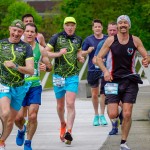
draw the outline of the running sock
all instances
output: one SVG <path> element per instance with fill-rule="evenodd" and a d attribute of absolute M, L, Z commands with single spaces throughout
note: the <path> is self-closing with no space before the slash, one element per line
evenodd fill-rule
<path fill-rule="evenodd" d="M 127 140 L 121 140 L 120 144 L 124 144 L 126 141 Z"/>
<path fill-rule="evenodd" d="M 21 130 L 19 129 L 20 132 L 24 132 L 25 128 L 23 125 L 23 128 Z"/>

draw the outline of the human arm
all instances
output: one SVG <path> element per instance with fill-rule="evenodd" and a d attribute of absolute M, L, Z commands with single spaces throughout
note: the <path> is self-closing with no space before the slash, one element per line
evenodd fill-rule
<path fill-rule="evenodd" d="M 49 41 L 46 47 L 45 48 L 46 52 L 47 51 L 49 59 L 50 58 L 56 58 L 61 56 L 66 53 L 67 53 L 67 49 L 65 48 L 60 49 L 58 52 L 55 52 L 55 51 L 54 48 L 57 43 L 57 39 L 59 35 L 60 34 L 54 34 Z M 54 49 L 54 52 L 51 51 L 53 51 Z"/>
<path fill-rule="evenodd" d="M 26 59 L 25 62 L 25 66 L 20 66 L 14 62 L 12 61 L 5 61 L 4 64 L 5 67 L 11 68 L 20 72 L 20 73 L 33 75 L 34 73 L 34 59 L 32 58 L 28 59 Z"/>
<path fill-rule="evenodd" d="M 105 81 L 112 81 L 113 79 L 112 75 L 110 73 L 107 68 L 106 68 L 104 64 L 104 60 L 103 60 L 105 56 L 109 51 L 110 50 L 110 46 L 112 43 L 114 39 L 114 37 L 110 37 L 108 38 L 107 38 L 101 49 L 98 54 L 96 58 L 96 63 L 100 68 L 103 72 L 104 73 L 104 77 Z"/>
<path fill-rule="evenodd" d="M 84 63 L 85 61 L 84 57 L 82 55 L 82 51 L 80 50 L 78 50 L 77 54 L 77 58 L 80 63 Z"/>
<path fill-rule="evenodd" d="M 133 39 L 135 46 L 136 46 L 138 51 L 141 55 L 143 57 L 142 61 L 142 65 L 145 67 L 149 67 L 148 66 L 150 62 L 150 56 L 148 56 L 148 54 L 145 48 L 144 47 L 142 42 L 138 37 L 134 36 L 133 35 Z"/>
<path fill-rule="evenodd" d="M 43 35 L 44 34 L 39 33 L 38 32 L 37 37 L 39 41 L 39 44 L 44 47 L 46 47 L 46 44 L 45 39 Z"/>
<path fill-rule="evenodd" d="M 62 55 L 67 53 L 67 48 L 63 48 L 59 50 L 61 51 L 57 52 L 52 52 L 53 48 L 47 45 L 45 49 L 47 51 L 49 59 L 50 58 L 56 58 L 62 56 Z"/>
<path fill-rule="evenodd" d="M 52 65 L 48 57 L 47 51 L 45 51 L 45 49 L 42 46 L 40 46 L 41 57 L 42 56 L 42 63 L 40 64 L 40 70 L 47 71 L 50 72 L 52 70 Z M 45 63 L 43 64 L 43 63 Z M 46 64 L 44 65 L 44 64 Z"/>
<path fill-rule="evenodd" d="M 95 52 L 94 56 L 92 60 L 93 64 L 97 65 L 96 62 L 96 57 L 98 54 L 104 43 L 106 39 L 101 41 L 100 41 L 97 46 L 97 48 Z"/>
<path fill-rule="evenodd" d="M 82 56 L 84 57 L 91 53 L 94 49 L 94 47 L 89 47 L 86 51 L 82 51 Z"/>

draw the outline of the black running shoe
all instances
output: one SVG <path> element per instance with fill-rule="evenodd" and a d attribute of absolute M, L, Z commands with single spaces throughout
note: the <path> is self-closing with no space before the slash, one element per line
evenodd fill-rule
<path fill-rule="evenodd" d="M 68 132 L 67 131 L 64 137 L 65 139 L 65 143 L 69 145 L 71 144 L 71 142 L 73 139 L 70 133 Z"/>

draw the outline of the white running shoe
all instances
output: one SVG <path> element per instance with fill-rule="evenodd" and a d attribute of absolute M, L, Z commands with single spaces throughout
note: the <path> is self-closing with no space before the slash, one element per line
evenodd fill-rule
<path fill-rule="evenodd" d="M 127 145 L 126 141 L 125 143 L 120 145 L 120 150 L 131 150 Z"/>
<path fill-rule="evenodd" d="M 0 146 L 0 150 L 6 150 L 4 145 L 2 146 Z"/>

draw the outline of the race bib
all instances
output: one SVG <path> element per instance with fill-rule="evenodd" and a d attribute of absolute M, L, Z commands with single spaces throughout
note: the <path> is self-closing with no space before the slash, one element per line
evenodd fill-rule
<path fill-rule="evenodd" d="M 118 95 L 118 83 L 106 83 L 105 87 L 104 85 L 105 94 L 109 95 L 107 94 L 113 94 Z"/>
<path fill-rule="evenodd" d="M 0 85 L 0 92 L 3 93 L 8 93 L 10 91 L 10 87 L 2 85 L 1 83 Z"/>
<path fill-rule="evenodd" d="M 65 86 L 65 78 L 59 77 L 53 77 L 53 85 L 58 87 L 62 87 Z"/>
<path fill-rule="evenodd" d="M 25 78 L 33 77 L 38 76 L 38 70 L 34 69 L 34 74 L 32 76 L 28 74 L 25 74 Z"/>

